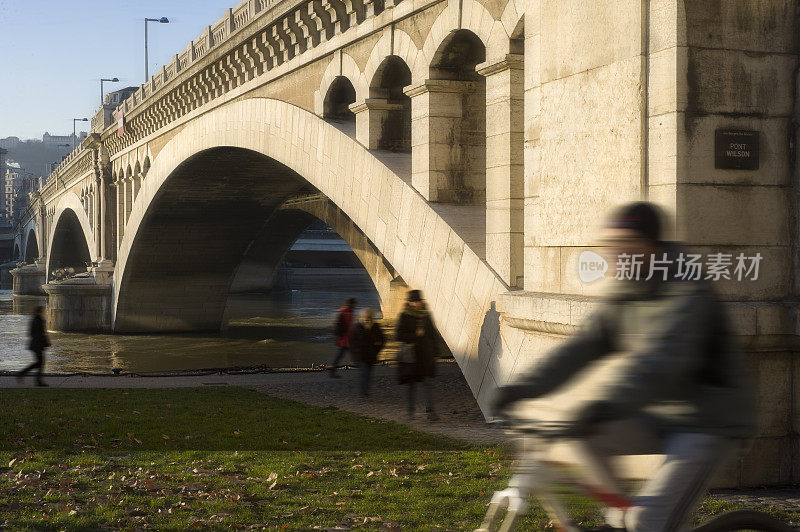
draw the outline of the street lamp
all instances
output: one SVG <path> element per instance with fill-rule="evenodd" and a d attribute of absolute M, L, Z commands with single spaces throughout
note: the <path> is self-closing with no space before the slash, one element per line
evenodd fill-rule
<path fill-rule="evenodd" d="M 144 18 L 144 46 L 145 78 L 145 83 L 149 79 L 148 70 L 148 29 L 147 22 L 169 23 L 169 20 L 165 17 L 159 19 L 151 18 Z"/>
<path fill-rule="evenodd" d="M 78 121 L 87 122 L 89 118 L 74 118 L 73 121 L 73 141 L 72 145 L 73 151 L 75 148 L 76 138 L 76 134 L 75 123 Z"/>
<path fill-rule="evenodd" d="M 119 78 L 113 77 L 115 78 L 101 78 L 100 80 L 101 94 L 101 109 L 104 103 L 104 97 L 103 84 L 105 81 L 112 82 L 119 82 Z"/>

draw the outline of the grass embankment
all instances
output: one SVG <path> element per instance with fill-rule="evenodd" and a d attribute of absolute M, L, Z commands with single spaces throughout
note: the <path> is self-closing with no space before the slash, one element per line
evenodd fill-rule
<path fill-rule="evenodd" d="M 0 528 L 39 530 L 237 528 L 300 530 L 333 528 L 367 530 L 471 530 L 479 524 L 490 494 L 509 478 L 511 459 L 505 448 L 478 446 L 413 431 L 402 425 L 360 417 L 330 408 L 317 408 L 236 388 L 206 388 L 166 390 L 0 390 L 0 423 L 5 433 L 0 445 Z M 598 518 L 596 508 L 573 497 L 577 517 L 588 522 Z M 548 524 L 541 510 L 527 516 L 521 530 L 542 530 Z"/>

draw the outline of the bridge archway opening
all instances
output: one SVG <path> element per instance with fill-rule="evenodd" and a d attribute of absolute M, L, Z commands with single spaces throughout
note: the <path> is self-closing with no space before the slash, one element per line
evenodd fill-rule
<path fill-rule="evenodd" d="M 219 147 L 197 153 L 176 167 L 164 180 L 142 214 L 130 218 L 123 246 L 129 246 L 121 260 L 114 330 L 131 332 L 154 331 L 170 332 L 187 331 L 219 331 L 223 322 L 228 296 L 235 274 L 249 247 L 278 206 L 307 185 L 306 181 L 286 166 L 260 153 L 243 148 Z"/>
<path fill-rule="evenodd" d="M 437 181 L 432 188 L 434 192 L 432 196 L 436 201 L 465 204 L 480 204 L 485 202 L 486 194 L 486 79 L 476 71 L 476 66 L 486 60 L 486 47 L 476 34 L 466 29 L 460 29 L 450 33 L 442 42 L 434 55 L 430 67 L 430 78 L 432 84 L 441 86 L 441 92 L 437 94 L 436 103 L 438 107 L 456 111 L 450 115 L 429 120 L 429 138 L 431 143 L 442 145 L 448 152 L 446 157 L 439 157 L 439 162 L 431 162 L 431 174 Z"/>
<path fill-rule="evenodd" d="M 344 212 L 323 196 L 315 195 L 307 198 L 292 199 L 273 214 L 249 248 L 245 257 L 238 268 L 231 289 L 231 294 L 263 292 L 281 295 L 289 291 L 310 290 L 307 304 L 317 304 L 324 308 L 340 304 L 344 297 L 341 292 L 357 292 L 362 303 L 387 316 L 394 316 L 398 311 L 397 298 L 405 284 L 372 243 Z"/>
<path fill-rule="evenodd" d="M 48 277 L 49 281 L 57 278 L 64 269 L 68 270 L 69 275 L 87 271 L 87 263 L 91 261 L 90 253 L 81 224 L 76 213 L 70 209 L 65 209 L 58 221 L 53 232 L 49 261 Z"/>
<path fill-rule="evenodd" d="M 232 295 L 271 291 L 276 280 L 285 287 L 301 282 L 310 290 L 327 290 L 329 300 L 317 304 L 316 312 L 325 307 L 331 315 L 348 295 L 331 289 L 338 271 L 319 271 L 339 266 L 348 267 L 351 280 L 361 293 L 370 292 L 369 304 L 379 311 L 386 308 L 387 294 L 405 294 L 394 281 L 398 276 L 350 219 L 292 169 L 260 153 L 242 148 L 218 147 L 195 154 L 174 169 L 164 180 L 145 211 L 131 216 L 123 249 L 128 248 L 125 257 L 121 257 L 114 329 L 119 332 L 231 331 L 231 319 L 243 317 L 232 307 Z M 314 264 L 299 264 L 316 258 L 313 251 L 323 242 L 308 242 L 291 257 L 291 248 L 307 228 L 321 220 L 333 229 L 329 241 L 338 240 L 339 248 L 352 249 L 349 260 L 318 261 Z M 307 197 L 320 197 L 324 207 L 295 207 L 285 204 L 287 200 L 303 201 Z M 295 269 L 294 278 L 280 279 L 281 265 Z M 256 309 L 250 317 L 260 319 Z M 287 258 L 298 264 L 283 264 Z M 322 267 L 311 273 L 309 266 Z M 265 298 L 250 301 L 263 303 Z"/>
<path fill-rule="evenodd" d="M 21 252 L 18 244 L 15 243 L 14 246 L 13 255 L 12 259 L 15 260 L 19 260 L 21 256 Z"/>
<path fill-rule="evenodd" d="M 352 242 L 353 234 L 341 234 L 306 209 L 282 207 L 273 214 L 249 248 L 236 273 L 229 295 L 224 323 L 226 334 L 233 336 L 258 334 L 278 341 L 303 335 L 310 341 L 320 343 L 320 337 L 328 338 L 331 317 L 347 298 L 354 297 L 358 302 L 358 309 L 369 307 L 379 314 L 383 311 L 392 314 L 395 310 L 384 304 L 389 298 L 389 276 L 377 270 L 376 256 L 362 250 L 357 255 L 358 241 Z M 326 363 L 334 353 L 325 346 L 317 345 L 315 349 L 320 354 L 329 351 L 318 363 Z M 314 210 L 325 218 L 323 211 Z"/>
<path fill-rule="evenodd" d="M 350 110 L 349 106 L 356 101 L 356 91 L 351 81 L 346 76 L 338 76 L 332 82 L 324 99 L 323 106 L 323 118 L 334 121 L 350 123 L 355 124 L 355 114 Z"/>
<path fill-rule="evenodd" d="M 375 118 L 380 124 L 380 135 L 377 143 L 378 149 L 382 149 L 400 152 L 411 152 L 411 98 L 404 93 L 403 88 L 411 84 L 412 76 L 410 69 L 403 59 L 395 55 L 390 55 L 382 62 L 376 71 L 370 87 L 370 98 L 379 102 L 382 109 L 375 109 L 370 112 L 376 114 Z"/>
<path fill-rule="evenodd" d="M 38 244 L 35 232 L 32 228 L 28 233 L 25 249 L 25 263 L 31 264 L 38 259 L 39 255 L 39 251 Z"/>

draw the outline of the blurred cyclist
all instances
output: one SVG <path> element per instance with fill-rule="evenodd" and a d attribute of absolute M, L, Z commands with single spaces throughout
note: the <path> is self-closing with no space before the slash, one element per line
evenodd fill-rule
<path fill-rule="evenodd" d="M 754 400 L 747 387 L 740 353 L 732 337 L 726 313 L 709 284 L 693 273 L 687 276 L 685 256 L 677 245 L 661 241 L 661 215 L 651 203 L 639 202 L 623 206 L 613 215 L 605 231 L 605 241 L 616 265 L 641 263 L 639 273 L 629 268 L 578 332 L 529 369 L 515 376 L 507 386 L 498 387 L 492 400 L 493 413 L 500 414 L 516 401 L 544 396 L 561 386 L 584 366 L 613 352 L 626 357 L 621 369 L 594 400 L 583 403 L 571 423 L 571 434 L 579 439 L 589 474 L 608 491 L 622 495 L 618 479 L 610 464 L 613 455 L 665 454 L 666 460 L 644 486 L 628 509 L 610 508 L 605 518 L 609 527 L 636 532 L 681 532 L 700 501 L 714 471 L 741 446 L 741 440 L 749 436 L 754 426 Z"/>

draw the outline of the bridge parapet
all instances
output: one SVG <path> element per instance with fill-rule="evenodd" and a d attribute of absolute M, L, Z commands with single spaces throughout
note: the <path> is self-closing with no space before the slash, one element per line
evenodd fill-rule
<path fill-rule="evenodd" d="M 45 185 L 40 189 L 40 193 L 46 202 L 50 200 L 59 193 L 59 190 L 67 189 L 75 184 L 80 179 L 86 176 L 86 174 L 93 171 L 93 150 L 87 147 L 82 143 L 66 157 L 50 175 Z"/>
<path fill-rule="evenodd" d="M 243 84 L 350 29 L 363 25 L 371 32 L 374 28 L 364 23 L 372 17 L 399 4 L 401 0 L 307 0 L 298 2 L 287 0 L 245 0 L 227 11 L 225 16 L 207 29 L 117 108 L 126 121 L 123 137 L 116 137 L 116 127 L 108 128 L 102 136 L 111 157 L 146 136 Z"/>
<path fill-rule="evenodd" d="M 164 87 L 174 80 L 189 67 L 201 60 L 211 51 L 218 48 L 235 34 L 241 30 L 258 16 L 264 15 L 283 1 L 279 0 L 244 0 L 235 7 L 227 10 L 226 15 L 214 24 L 207 27 L 203 33 L 188 44 L 185 50 L 174 56 L 173 60 L 152 76 L 135 92 L 119 106 L 118 110 L 127 116 L 140 110 L 148 105 L 148 101 Z"/>

